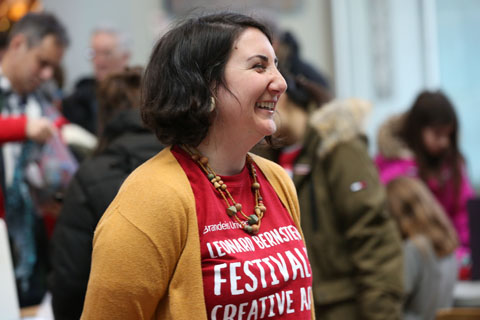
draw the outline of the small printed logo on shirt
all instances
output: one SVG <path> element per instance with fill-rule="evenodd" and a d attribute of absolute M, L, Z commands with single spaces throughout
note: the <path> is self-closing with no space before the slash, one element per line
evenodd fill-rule
<path fill-rule="evenodd" d="M 367 185 L 365 181 L 355 181 L 357 182 L 353 182 L 350 186 L 350 189 L 352 192 L 356 192 L 360 191 L 364 189 L 366 189 Z"/>
<path fill-rule="evenodd" d="M 299 163 L 295 165 L 293 169 L 294 174 L 299 175 L 306 175 L 310 173 L 311 169 L 311 168 L 310 164 L 305 164 Z"/>
<path fill-rule="evenodd" d="M 203 234 L 214 231 L 226 230 L 233 229 L 240 229 L 243 227 L 238 222 L 230 221 L 226 222 L 225 220 L 224 222 L 220 222 L 216 224 L 209 225 L 205 225 L 203 232 Z"/>

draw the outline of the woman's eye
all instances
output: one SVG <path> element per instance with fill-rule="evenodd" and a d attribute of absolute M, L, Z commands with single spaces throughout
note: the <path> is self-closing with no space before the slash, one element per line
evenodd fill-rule
<path fill-rule="evenodd" d="M 253 68 L 255 69 L 262 70 L 262 71 L 266 69 L 266 66 L 262 64 L 255 64 Z"/>

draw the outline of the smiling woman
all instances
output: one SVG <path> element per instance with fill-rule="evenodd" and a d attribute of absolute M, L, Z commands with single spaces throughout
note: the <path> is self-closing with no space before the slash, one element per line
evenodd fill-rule
<path fill-rule="evenodd" d="M 272 317 L 281 315 L 283 319 L 313 319 L 311 304 L 311 270 L 299 224 L 298 203 L 292 181 L 280 167 L 265 159 L 249 154 L 249 150 L 262 139 L 276 131 L 274 116 L 277 101 L 286 89 L 286 82 L 277 69 L 277 60 L 267 28 L 248 16 L 231 13 L 222 13 L 185 20 L 160 39 L 153 51 L 144 78 L 142 118 L 162 143 L 169 146 L 130 175 L 98 225 L 95 234 L 91 273 L 82 319 L 212 319 L 222 316 L 230 319 Z M 274 236 L 286 231 L 292 236 L 285 242 Z"/>
<path fill-rule="evenodd" d="M 265 136 L 272 135 L 276 130 L 276 125 L 273 118 L 275 106 L 279 97 L 286 90 L 286 83 L 276 67 L 276 57 L 269 40 L 266 35 L 256 28 L 247 28 L 239 37 L 235 43 L 231 56 L 226 65 L 224 74 L 226 85 L 218 88 L 216 95 L 217 113 L 205 140 L 200 144 L 199 149 L 203 154 L 211 154 L 214 150 L 207 149 L 222 147 L 229 149 L 231 145 L 235 145 L 235 152 L 231 156 L 239 159 Z M 228 172 L 229 168 L 221 169 L 226 170 L 226 174 L 238 173 L 243 166 L 242 161 L 238 161 L 237 167 L 230 168 L 236 172 Z M 215 141 L 216 145 L 212 145 L 209 141 Z"/>

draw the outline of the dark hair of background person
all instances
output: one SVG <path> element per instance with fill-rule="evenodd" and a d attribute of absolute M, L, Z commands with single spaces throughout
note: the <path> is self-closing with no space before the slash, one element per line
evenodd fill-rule
<path fill-rule="evenodd" d="M 249 16 L 233 13 L 217 13 L 201 17 L 188 19 L 172 30 L 166 33 L 157 43 L 151 55 L 146 71 L 142 88 L 142 107 L 141 112 L 143 121 L 156 135 L 164 145 L 182 144 L 197 146 L 206 136 L 212 122 L 211 99 L 215 98 L 217 89 L 221 86 L 228 90 L 224 75 L 225 66 L 230 56 L 234 43 L 243 31 L 249 28 L 256 28 L 266 35 L 271 43 L 271 37 L 269 31 L 264 25 Z"/>
<path fill-rule="evenodd" d="M 280 68 L 280 72 L 285 79 L 287 84 L 287 89 L 284 94 L 286 95 L 289 100 L 308 114 L 318 109 L 331 100 L 333 97 L 329 90 L 320 83 L 311 80 L 301 75 L 296 76 L 293 74 Z M 275 136 L 266 136 L 264 140 L 268 145 L 274 149 L 280 149 L 288 145 L 286 137 L 281 135 L 277 135 Z M 281 116 L 280 118 L 279 128 L 282 126 Z"/>
<path fill-rule="evenodd" d="M 440 91 L 423 91 L 418 96 L 407 114 L 400 134 L 410 149 L 414 152 L 419 168 L 419 176 L 426 181 L 428 171 L 440 169 L 442 165 L 446 164 L 452 169 L 452 176 L 454 184 L 455 196 L 458 199 L 461 180 L 461 166 L 463 158 L 459 150 L 458 141 L 458 132 L 459 128 L 457 116 L 453 105 L 446 95 Z M 442 156 L 430 156 L 422 139 L 422 132 L 426 127 L 447 126 L 452 126 L 452 132 L 450 136 L 450 147 Z"/>
<path fill-rule="evenodd" d="M 333 97 L 329 90 L 320 83 L 309 79 L 302 75 L 295 75 L 285 71 L 280 70 L 287 83 L 287 87 L 286 94 L 290 100 L 307 111 L 314 111 L 312 110 L 307 110 L 312 106 L 312 102 L 314 102 L 314 110 L 320 107 L 324 104 L 330 101 Z"/>
<path fill-rule="evenodd" d="M 329 83 L 323 74 L 311 65 L 302 59 L 299 45 L 297 40 L 291 31 L 286 31 L 279 35 L 277 53 L 279 60 L 279 65 L 281 69 L 286 70 L 294 76 L 301 76 L 327 89 L 330 89 Z"/>
<path fill-rule="evenodd" d="M 133 67 L 131 68 L 126 68 L 123 72 L 111 74 L 99 84 L 98 94 L 99 102 L 98 120 L 99 124 L 98 133 L 98 144 L 94 154 L 99 154 L 110 144 L 111 138 L 105 134 L 104 129 L 108 122 L 114 118 L 118 111 L 140 107 L 140 91 L 142 75 L 143 71 L 141 67 Z"/>
<path fill-rule="evenodd" d="M 389 210 L 396 222 L 403 239 L 411 239 L 415 242 L 415 235 L 425 235 L 430 241 L 437 256 L 441 258 L 453 253 L 459 244 L 457 234 L 442 208 L 428 188 L 421 180 L 411 177 L 399 177 L 389 182 L 387 186 L 387 197 Z"/>
<path fill-rule="evenodd" d="M 8 44 L 17 34 L 23 34 L 27 37 L 27 42 L 30 48 L 39 44 L 46 36 L 53 35 L 55 38 L 58 44 L 64 47 L 68 47 L 70 41 L 65 28 L 53 14 L 42 12 L 44 13 L 34 13 L 30 12 L 17 22 L 13 26 L 8 35 Z"/>

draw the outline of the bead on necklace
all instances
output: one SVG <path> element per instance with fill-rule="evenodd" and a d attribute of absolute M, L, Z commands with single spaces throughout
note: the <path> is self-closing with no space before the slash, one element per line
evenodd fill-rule
<path fill-rule="evenodd" d="M 242 227 L 245 231 L 253 235 L 258 234 L 261 225 L 261 221 L 266 211 L 266 207 L 263 203 L 263 199 L 260 194 L 260 185 L 257 180 L 257 175 L 253 160 L 247 153 L 247 164 L 253 181 L 251 188 L 254 194 L 255 202 L 254 213 L 247 216 L 243 211 L 242 205 L 235 201 L 228 189 L 228 187 L 214 171 L 209 165 L 207 157 L 201 155 L 198 150 L 184 145 L 182 147 L 201 168 L 205 172 L 208 179 L 223 198 L 226 204 L 226 212 L 228 216 L 236 220 Z"/>

